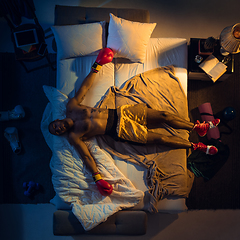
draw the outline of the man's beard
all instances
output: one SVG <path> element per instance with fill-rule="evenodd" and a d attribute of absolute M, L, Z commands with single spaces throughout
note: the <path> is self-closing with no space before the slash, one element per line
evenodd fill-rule
<path fill-rule="evenodd" d="M 66 121 L 64 121 L 64 126 L 66 130 L 66 132 L 72 128 L 74 126 L 70 126 L 70 124 Z"/>
<path fill-rule="evenodd" d="M 66 121 L 64 121 L 64 126 L 66 129 L 67 131 L 70 127 L 70 126 L 68 122 Z"/>

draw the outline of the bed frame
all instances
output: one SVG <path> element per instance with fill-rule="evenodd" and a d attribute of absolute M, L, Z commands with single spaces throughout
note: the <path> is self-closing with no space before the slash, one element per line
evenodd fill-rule
<path fill-rule="evenodd" d="M 148 10 L 136 9 L 130 9 L 108 8 L 102 8 L 82 7 L 64 6 L 56 5 L 55 10 L 55 16 L 54 25 L 69 25 L 78 24 L 91 23 L 101 21 L 109 21 L 109 13 L 113 13 L 115 16 L 123 18 L 131 21 L 135 21 L 139 22 L 148 23 L 150 22 L 150 15 Z"/>
<path fill-rule="evenodd" d="M 127 20 L 138 22 L 146 23 L 150 23 L 150 15 L 148 10 L 138 9 L 132 9 L 104 8 L 97 8 L 74 6 L 64 6 L 56 5 L 55 10 L 55 16 L 54 25 L 69 25 L 90 23 L 102 21 L 109 22 L 109 13 L 113 13 L 115 16 L 123 18 Z M 147 214 L 145 211 L 137 210 L 132 211 L 130 210 L 124 210 L 116 213 L 108 218 L 106 222 L 103 222 L 93 229 L 87 232 L 89 234 L 115 234 L 138 235 L 142 235 L 146 233 L 147 229 Z M 80 223 L 74 215 L 71 210 L 65 210 L 61 209 L 56 211 L 53 218 L 53 231 L 54 235 L 71 235 L 82 234 L 86 233 Z M 108 24 L 106 24 L 106 33 L 108 29 Z"/>
<path fill-rule="evenodd" d="M 109 21 L 109 13 L 112 13 L 116 16 L 132 21 L 147 23 L 151 22 L 150 21 L 150 15 L 148 10 L 136 9 L 128 9 L 106 8 L 79 7 L 71 6 L 67 6 L 55 5 L 55 18 L 54 25 L 68 25 L 90 23 L 101 21 Z M 142 211 L 121 211 L 109 217 L 107 221 L 99 225 L 95 228 L 89 231 L 88 234 L 108 234 L 131 235 L 142 235 L 146 233 L 147 229 L 147 216 L 146 212 Z M 54 213 L 53 222 L 53 231 L 54 235 L 73 235 L 82 234 L 86 233 L 82 226 L 74 215 L 70 210 L 58 210 Z M 106 25 L 106 31 L 108 28 L 107 23 Z"/>

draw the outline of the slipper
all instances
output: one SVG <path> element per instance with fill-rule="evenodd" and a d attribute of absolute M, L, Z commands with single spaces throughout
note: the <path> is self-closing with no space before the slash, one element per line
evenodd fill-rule
<path fill-rule="evenodd" d="M 13 127 L 9 127 L 5 129 L 4 134 L 5 138 L 10 142 L 10 145 L 14 153 L 19 154 L 21 151 L 21 145 L 19 141 L 18 132 L 17 128 Z"/>
<path fill-rule="evenodd" d="M 21 105 L 17 105 L 14 109 L 10 111 L 6 111 L 0 112 L 0 121 L 5 121 L 18 119 L 26 117 L 25 116 L 25 112 L 22 106 Z"/>

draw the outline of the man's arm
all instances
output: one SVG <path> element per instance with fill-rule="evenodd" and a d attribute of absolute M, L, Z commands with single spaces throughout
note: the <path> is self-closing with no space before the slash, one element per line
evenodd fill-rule
<path fill-rule="evenodd" d="M 92 70 L 91 71 L 84 80 L 81 86 L 78 91 L 77 91 L 75 95 L 70 101 L 73 99 L 73 101 L 76 101 L 77 103 L 78 104 L 82 102 L 85 96 L 91 87 L 95 79 L 97 73 Z"/>
<path fill-rule="evenodd" d="M 87 167 L 91 172 L 93 174 L 97 172 L 98 172 L 96 164 L 94 159 L 88 148 L 84 142 L 80 139 L 78 135 L 72 132 L 69 135 L 69 140 L 70 144 L 74 146 L 80 155 L 82 159 L 86 165 Z"/>
<path fill-rule="evenodd" d="M 102 179 L 102 178 L 99 172 L 98 172 L 96 163 L 93 157 L 85 143 L 74 133 L 70 133 L 69 140 L 70 144 L 73 145 L 81 156 L 83 160 L 87 167 L 91 172 L 94 180 L 100 193 L 104 196 L 108 196 L 112 193 L 113 187 L 109 183 Z"/>
<path fill-rule="evenodd" d="M 100 51 L 96 60 L 92 67 L 91 71 L 84 80 L 80 88 L 76 93 L 72 101 L 74 101 L 78 104 L 82 102 L 86 94 L 91 87 L 93 83 L 96 76 L 96 75 L 103 65 L 112 61 L 114 55 L 112 50 L 108 48 L 105 48 Z"/>

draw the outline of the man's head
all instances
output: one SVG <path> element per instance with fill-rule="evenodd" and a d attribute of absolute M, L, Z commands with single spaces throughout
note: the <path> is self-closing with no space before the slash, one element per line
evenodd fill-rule
<path fill-rule="evenodd" d="M 62 120 L 57 119 L 53 121 L 49 124 L 48 129 L 49 127 L 49 132 L 54 135 L 57 135 L 58 136 L 63 134 L 68 131 L 71 127 L 68 121 L 66 120 L 68 119 L 64 119 Z"/>

